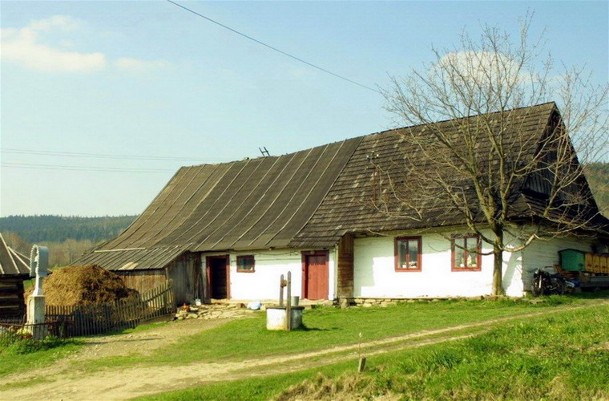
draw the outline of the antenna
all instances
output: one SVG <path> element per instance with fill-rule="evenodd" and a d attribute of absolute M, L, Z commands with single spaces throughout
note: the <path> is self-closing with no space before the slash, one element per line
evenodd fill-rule
<path fill-rule="evenodd" d="M 262 147 L 260 148 L 259 146 L 259 151 L 260 151 L 263 157 L 269 157 L 270 155 L 270 154 L 266 147 Z"/>

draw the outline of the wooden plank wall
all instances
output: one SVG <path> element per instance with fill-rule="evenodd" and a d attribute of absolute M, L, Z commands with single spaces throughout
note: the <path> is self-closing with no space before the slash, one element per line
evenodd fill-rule
<path fill-rule="evenodd" d="M 22 278 L 11 278 L 4 277 L 0 279 L 0 319 L 18 317 L 25 315 L 24 287 Z"/>
<path fill-rule="evenodd" d="M 167 279 L 165 269 L 157 269 L 155 270 L 142 270 L 120 271 L 112 271 L 121 277 L 128 288 L 134 289 L 141 293 L 157 287 L 165 283 Z"/>
<path fill-rule="evenodd" d="M 178 305 L 187 304 L 191 304 L 196 298 L 203 299 L 203 278 L 201 272 L 201 258 L 199 253 L 186 253 L 166 267 L 168 277 L 172 282 L 175 300 Z"/>
<path fill-rule="evenodd" d="M 341 239 L 338 246 L 337 279 L 337 296 L 342 299 L 347 298 L 353 298 L 354 272 L 354 256 L 353 258 L 354 242 L 353 235 L 349 234 L 345 234 Z"/>

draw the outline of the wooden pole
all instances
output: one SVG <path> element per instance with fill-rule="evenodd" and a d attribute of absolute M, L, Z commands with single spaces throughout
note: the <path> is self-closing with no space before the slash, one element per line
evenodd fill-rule
<path fill-rule="evenodd" d="M 282 307 L 283 307 L 283 288 L 285 284 L 284 277 L 283 273 L 280 277 L 279 296 L 279 306 Z"/>
<path fill-rule="evenodd" d="M 286 309 L 287 321 L 287 331 L 291 331 L 292 327 L 292 323 L 291 304 L 291 273 L 292 272 L 288 271 L 287 276 L 287 305 Z"/>
<path fill-rule="evenodd" d="M 366 357 L 360 357 L 358 367 L 358 373 L 362 373 L 364 371 L 366 363 Z"/>

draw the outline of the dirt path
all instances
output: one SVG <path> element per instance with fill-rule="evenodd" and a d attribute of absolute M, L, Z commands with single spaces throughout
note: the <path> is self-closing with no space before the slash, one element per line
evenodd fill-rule
<path fill-rule="evenodd" d="M 429 330 L 353 345 L 339 346 L 317 351 L 285 356 L 276 356 L 233 362 L 199 362 L 177 366 L 138 366 L 119 369 L 105 369 L 91 373 L 80 371 L 75 372 L 74 363 L 102 357 L 133 354 L 148 354 L 170 342 L 223 324 L 227 320 L 192 320 L 165 325 L 136 334 L 107 336 L 89 338 L 83 350 L 49 367 L 7 377 L 2 381 L 6 383 L 17 382 L 26 383 L 30 380 L 45 377 L 46 381 L 19 388 L 0 390 L 0 400 L 36 401 L 41 400 L 123 400 L 143 395 L 156 393 L 219 381 L 235 380 L 240 378 L 270 375 L 306 369 L 351 359 L 356 361 L 358 349 L 370 356 L 395 350 L 418 347 L 430 344 L 455 340 L 478 334 L 501 322 L 524 319 L 570 309 L 598 306 L 592 305 L 558 308 L 552 311 L 547 310 L 449 327 L 436 330 Z"/>

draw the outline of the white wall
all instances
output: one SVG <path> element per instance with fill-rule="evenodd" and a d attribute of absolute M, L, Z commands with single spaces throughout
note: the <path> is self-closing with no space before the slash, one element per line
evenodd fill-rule
<path fill-rule="evenodd" d="M 482 255 L 481 271 L 451 271 L 451 241 L 438 234 L 422 234 L 422 272 L 396 272 L 394 266 L 394 238 L 401 235 L 370 238 L 356 238 L 354 245 L 354 297 L 387 298 L 471 296 L 488 295 L 492 293 L 493 255 Z M 535 241 L 523 250 L 515 252 L 503 252 L 503 286 L 508 296 L 522 296 L 529 289 L 532 272 L 539 267 L 552 266 L 559 262 L 558 251 L 564 249 L 576 249 L 589 252 L 592 240 L 572 237 L 568 238 Z M 482 242 L 482 253 L 492 253 L 492 245 Z M 506 242 L 516 246 L 521 245 L 517 239 L 506 237 Z"/>
<path fill-rule="evenodd" d="M 230 253 L 230 292 L 232 300 L 279 300 L 279 281 L 282 274 L 287 278 L 287 272 L 291 272 L 292 285 L 291 290 L 293 296 L 301 296 L 302 288 L 302 258 L 300 250 L 274 250 L 270 251 L 263 251 Z M 336 254 L 334 250 L 329 250 L 329 292 L 328 299 L 333 299 L 335 295 L 336 281 L 336 270 L 335 266 Z M 237 272 L 236 260 L 238 255 L 254 255 L 255 261 L 255 273 Z"/>
<path fill-rule="evenodd" d="M 439 234 L 423 234 L 422 239 L 422 272 L 396 272 L 394 266 L 394 236 L 371 238 L 359 238 L 355 240 L 354 269 L 354 296 L 359 297 L 368 297 L 391 298 L 477 296 L 492 294 L 493 258 L 492 254 L 482 256 L 481 271 L 451 271 L 451 241 Z M 521 275 L 522 257 L 520 252 L 504 252 L 503 284 L 507 294 L 513 296 L 521 296 L 523 288 Z M 492 253 L 492 246 L 482 242 L 482 253 Z"/>
<path fill-rule="evenodd" d="M 438 234 L 427 234 L 422 236 L 422 268 L 420 272 L 396 272 L 394 266 L 394 237 L 356 238 L 354 245 L 354 297 L 389 298 L 474 296 L 490 294 L 492 290 L 492 280 L 493 260 L 492 256 L 482 255 L 481 271 L 467 271 L 451 272 L 451 242 Z M 483 244 L 483 251 L 487 250 Z"/>

